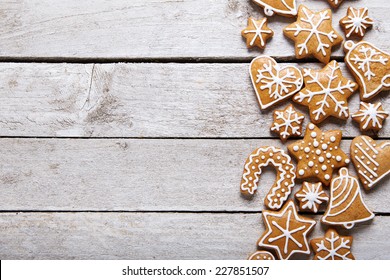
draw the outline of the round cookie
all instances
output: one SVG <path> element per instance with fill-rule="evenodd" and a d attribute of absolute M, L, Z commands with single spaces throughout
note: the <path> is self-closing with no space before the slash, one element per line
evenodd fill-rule
<path fill-rule="evenodd" d="M 324 132 L 321 131 L 318 127 L 311 123 L 308 124 L 303 140 L 296 141 L 288 146 L 288 151 L 296 158 L 298 162 L 296 171 L 297 177 L 301 179 L 313 177 L 321 181 L 324 185 L 328 186 L 330 184 L 332 176 L 334 170 L 347 165 L 350 161 L 348 157 L 341 149 L 340 144 L 342 136 L 342 130 L 335 130 Z"/>
<path fill-rule="evenodd" d="M 295 183 L 295 167 L 292 163 L 290 156 L 280 149 L 272 146 L 264 146 L 253 151 L 246 161 L 242 177 L 240 190 L 243 195 L 253 195 L 257 189 L 257 183 L 259 180 L 262 168 L 269 165 L 274 166 L 277 172 L 276 180 L 265 198 L 264 204 L 271 209 L 279 209 L 287 199 Z"/>
<path fill-rule="evenodd" d="M 327 63 L 330 61 L 331 51 L 332 47 L 341 43 L 343 39 L 332 26 L 332 13 L 330 9 L 317 12 L 313 12 L 304 5 L 300 5 L 298 12 L 298 20 L 295 22 L 287 26 L 283 31 L 284 35 L 291 39 L 295 42 L 295 54 L 298 59 L 305 58 L 313 55 L 316 58 L 323 63 Z"/>
<path fill-rule="evenodd" d="M 270 252 L 266 251 L 257 251 L 251 255 L 248 259 L 249 260 L 275 260 L 275 258 Z"/>

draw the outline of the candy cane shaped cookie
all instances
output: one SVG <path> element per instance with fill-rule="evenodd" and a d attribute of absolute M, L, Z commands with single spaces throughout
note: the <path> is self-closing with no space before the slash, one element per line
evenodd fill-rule
<path fill-rule="evenodd" d="M 265 198 L 265 204 L 268 208 L 276 210 L 281 208 L 281 207 L 291 192 L 295 182 L 295 168 L 289 155 L 282 150 L 278 148 L 270 146 L 265 146 L 255 150 L 247 159 L 245 165 L 240 188 L 242 194 L 252 196 L 257 189 L 257 184 L 263 167 L 270 165 L 276 169 L 277 173 L 276 180 Z"/>

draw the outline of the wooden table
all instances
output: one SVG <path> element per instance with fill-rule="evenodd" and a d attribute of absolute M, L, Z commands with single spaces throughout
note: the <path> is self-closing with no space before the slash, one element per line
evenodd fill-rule
<path fill-rule="evenodd" d="M 260 111 L 248 75 L 249 61 L 262 52 L 248 51 L 240 34 L 249 16 L 263 17 L 262 10 L 246 0 L 141 0 L 93 1 L 11 0 L 0 3 L 0 209 L 0 259 L 244 259 L 256 249 L 256 242 L 264 229 L 261 217 L 264 197 L 276 176 L 269 170 L 262 174 L 260 190 L 251 202 L 240 197 L 239 184 L 245 159 L 253 149 L 262 145 L 274 145 L 286 148 L 269 130 L 272 110 Z M 350 231 L 340 231 L 354 236 L 353 252 L 357 259 L 390 259 L 390 188 L 390 179 L 386 179 L 373 191 L 363 194 L 365 201 L 377 216 L 371 223 L 361 224 Z M 370 16 L 375 20 L 375 26 L 364 38 L 389 52 L 390 1 L 378 0 L 346 1 L 334 14 L 334 27 L 339 30 L 338 20 L 345 15 L 348 5 L 368 7 Z M 311 60 L 299 61 L 295 60 L 293 43 L 283 36 L 282 28 L 295 20 L 274 16 L 268 21 L 275 34 L 263 53 L 274 57 L 280 62 L 319 69 L 322 65 Z M 320 125 L 321 129 L 342 129 L 344 137 L 342 148 L 348 152 L 351 139 L 360 134 L 356 123 L 332 120 Z M 317 10 L 329 7 L 326 0 L 298 1 Z M 350 110 L 355 113 L 360 98 L 356 93 L 350 100 Z M 311 237 L 321 236 L 326 228 L 318 222 Z M 390 110 L 388 91 L 377 97 Z M 334 49 L 333 57 L 341 62 L 344 56 L 341 47 Z M 379 138 L 390 138 L 390 123 L 379 134 Z M 351 77 L 342 63 L 344 75 Z M 285 107 L 286 102 L 275 108 Z M 306 108 L 297 107 L 307 113 Z"/>

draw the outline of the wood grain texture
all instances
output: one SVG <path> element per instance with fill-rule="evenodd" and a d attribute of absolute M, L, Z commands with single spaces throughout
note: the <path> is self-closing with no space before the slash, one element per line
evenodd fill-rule
<path fill-rule="evenodd" d="M 264 145 L 276 145 L 283 148 L 282 144 L 274 140 L 160 140 L 156 139 L 122 140 L 118 139 L 108 140 L 88 139 L 82 140 L 70 139 L 0 139 L 0 183 L 1 189 L 0 210 L 22 211 L 27 210 L 104 211 L 108 210 L 131 211 L 259 211 L 263 209 L 263 199 L 276 178 L 273 171 L 265 169 L 261 177 L 259 191 L 251 201 L 241 197 L 239 188 L 245 160 L 254 149 Z M 389 213 L 390 197 L 387 192 L 390 178 L 384 180 L 373 190 L 368 193 L 362 191 L 366 204 L 375 212 Z M 343 150 L 349 152 L 350 140 L 341 142 Z"/>
<path fill-rule="evenodd" d="M 25 1 L 14 0 L 2 2 L 0 10 L 0 25 L 2 29 L 0 33 L 0 57 L 7 58 L 49 59 L 80 58 L 94 59 L 99 58 L 129 59 L 152 58 L 223 58 L 244 59 L 258 55 L 259 51 L 248 51 L 240 33 L 245 26 L 249 16 L 260 18 L 264 17 L 263 11 L 249 0 L 215 0 L 211 2 L 207 0 L 143 0 L 121 1 L 87 0 L 83 1 L 73 0 L 64 1 L 38 0 Z M 346 14 L 346 8 L 350 5 L 369 8 L 370 17 L 376 22 L 374 28 L 365 36 L 365 40 L 373 42 L 380 48 L 388 49 L 387 41 L 389 37 L 390 27 L 388 16 L 390 9 L 390 2 L 381 0 L 361 0 L 355 3 L 345 3 L 334 12 L 333 26 L 342 34 L 338 21 Z M 269 25 L 275 31 L 275 35 L 263 53 L 285 59 L 294 58 L 294 44 L 283 36 L 282 29 L 295 20 L 277 16 L 269 19 Z M 327 1 L 298 0 L 297 4 L 304 4 L 314 10 L 329 8 Z M 343 56 L 342 48 L 337 48 L 332 54 L 337 57 Z"/>
<path fill-rule="evenodd" d="M 264 230 L 261 214 L 204 214 L 182 213 L 7 213 L 0 215 L 0 259 L 7 259 L 234 259 L 245 259 L 256 250 L 256 242 Z M 390 244 L 387 239 L 390 232 L 390 217 L 377 216 L 370 224 L 358 224 L 350 232 L 340 231 L 340 234 L 349 234 L 354 237 L 352 251 L 356 259 L 390 259 Z M 324 232 L 323 226 L 318 223 L 310 238 L 323 236 Z"/>
<path fill-rule="evenodd" d="M 41 64 L 33 63 L 23 64 L 5 63 L 0 65 L 0 136 L 74 137 L 170 137 L 211 138 L 236 137 L 240 138 L 277 137 L 268 130 L 272 122 L 272 110 L 279 108 L 284 108 L 291 100 L 266 110 L 260 111 L 248 73 L 248 63 L 236 64 L 104 64 Z M 326 129 L 340 128 L 348 138 L 360 135 L 358 125 L 350 119 L 346 122 L 331 118 L 321 124 L 321 128 Z M 355 93 L 349 100 L 350 113 L 358 111 L 359 94 Z M 388 111 L 388 92 L 383 92 L 374 100 L 380 100 Z M 380 137 L 390 137 L 390 127 L 386 124 L 379 134 Z M 288 64 L 303 67 L 321 68 L 321 64 Z M 308 121 L 308 108 L 293 104 L 306 114 L 305 126 Z M 344 64 L 341 65 L 344 75 L 352 79 Z"/>

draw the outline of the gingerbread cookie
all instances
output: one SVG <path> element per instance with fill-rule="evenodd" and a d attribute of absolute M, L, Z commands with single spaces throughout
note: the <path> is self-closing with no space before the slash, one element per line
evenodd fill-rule
<path fill-rule="evenodd" d="M 295 198 L 298 200 L 299 204 L 299 209 L 303 211 L 308 211 L 313 213 L 317 213 L 320 205 L 323 202 L 328 202 L 329 198 L 327 194 L 323 191 L 321 182 L 315 183 L 303 182 L 303 184 L 300 190 L 296 193 L 295 194 Z"/>
<path fill-rule="evenodd" d="M 373 21 L 372 19 L 368 17 L 368 9 L 366 8 L 360 8 L 360 9 L 349 7 L 346 16 L 340 20 L 340 24 L 343 29 L 345 33 L 347 38 L 350 38 L 351 36 L 355 36 L 361 39 L 363 38 L 365 34 L 367 29 L 373 26 Z"/>
<path fill-rule="evenodd" d="M 282 16 L 291 17 L 297 15 L 296 2 L 295 0 L 251 0 L 255 3 L 264 8 L 264 12 L 267 16 L 271 16 L 275 13 Z"/>
<path fill-rule="evenodd" d="M 335 226 L 336 225 L 344 226 L 345 228 L 350 229 L 357 223 L 365 222 L 374 218 L 374 214 L 367 207 L 363 200 L 357 178 L 350 176 L 347 168 L 341 168 L 339 171 L 339 176 L 332 180 L 330 188 L 330 201 L 327 209 L 321 221 L 326 224 Z"/>
<path fill-rule="evenodd" d="M 344 0 L 328 0 L 329 4 L 334 8 L 338 8 Z"/>
<path fill-rule="evenodd" d="M 289 155 L 288 155 L 282 150 L 275 147 L 270 147 L 266 146 L 257 149 L 250 155 L 246 161 L 240 187 L 241 193 L 245 195 L 253 195 L 257 188 L 257 183 L 259 180 L 259 176 L 263 167 L 270 165 L 274 167 L 277 171 L 276 181 L 265 198 L 265 205 L 271 209 L 279 209 L 286 200 L 290 193 L 295 183 L 295 168 Z"/>
<path fill-rule="evenodd" d="M 282 67 L 272 58 L 268 56 L 259 56 L 252 60 L 249 71 L 253 86 L 261 109 L 265 109 L 284 100 L 285 99 L 293 95 L 301 89 L 303 82 L 302 74 L 298 68 L 292 66 Z"/>
<path fill-rule="evenodd" d="M 362 101 L 368 101 L 382 91 L 390 89 L 390 54 L 379 49 L 370 43 L 362 41 L 355 44 L 353 41 L 348 41 L 343 45 L 346 52 L 345 62 L 360 86 L 360 97 Z"/>
<path fill-rule="evenodd" d="M 367 191 L 371 189 L 382 179 L 388 174 L 390 173 L 390 141 L 386 141 L 378 143 L 371 138 L 367 136 L 359 136 L 354 138 L 351 144 L 350 150 L 351 158 L 357 172 L 358 172 L 358 176 L 364 187 Z"/>
<path fill-rule="evenodd" d="M 313 123 L 318 124 L 320 123 L 330 116 L 345 120 L 349 118 L 349 111 L 347 99 L 351 96 L 358 87 L 358 85 L 344 77 L 343 76 L 339 65 L 336 61 L 332 61 L 321 70 L 317 71 L 309 69 L 304 69 L 303 74 L 305 86 L 299 93 L 294 96 L 293 101 L 300 104 L 308 107 L 310 111 L 310 118 Z"/>
<path fill-rule="evenodd" d="M 282 260 L 289 259 L 294 253 L 310 254 L 310 249 L 308 243 L 307 236 L 313 229 L 316 223 L 313 219 L 308 218 L 298 215 L 296 207 L 293 201 L 289 200 L 280 211 L 263 211 L 263 219 L 266 229 L 265 233 L 261 237 L 258 242 L 258 246 L 275 250 L 278 257 Z"/>
<path fill-rule="evenodd" d="M 275 110 L 273 115 L 274 121 L 271 127 L 271 131 L 278 133 L 281 140 L 284 142 L 291 136 L 300 136 L 302 132 L 302 124 L 304 119 L 304 115 L 296 111 L 292 105 L 288 105 L 284 110 Z"/>
<path fill-rule="evenodd" d="M 303 179 L 304 178 L 314 177 L 320 180 L 324 185 L 328 186 L 331 181 L 333 170 L 347 165 L 350 161 L 346 154 L 341 149 L 340 144 L 342 136 L 342 130 L 335 130 L 323 132 L 311 122 L 307 127 L 304 138 L 288 146 L 288 151 L 298 160 L 297 171 L 297 178 Z"/>
<path fill-rule="evenodd" d="M 330 60 L 331 51 L 332 47 L 341 43 L 343 39 L 332 26 L 332 13 L 330 9 L 328 9 L 315 13 L 303 5 L 299 5 L 298 20 L 286 27 L 283 31 L 286 36 L 295 42 L 295 52 L 298 59 L 304 58 L 312 55 L 320 61 L 327 64 Z"/>
<path fill-rule="evenodd" d="M 311 247 L 312 247 L 315 254 L 314 260 L 353 260 L 355 259 L 351 252 L 351 248 L 353 239 L 351 236 L 340 236 L 336 231 L 332 229 L 328 229 L 324 237 L 312 239 L 310 242 Z"/>
<path fill-rule="evenodd" d="M 247 259 L 250 260 L 275 260 L 275 258 L 270 252 L 266 251 L 258 251 L 254 253 Z"/>
<path fill-rule="evenodd" d="M 246 38 L 246 42 L 247 48 L 252 48 L 256 46 L 262 49 L 264 49 L 266 45 L 266 41 L 274 35 L 274 33 L 267 25 L 267 18 L 263 18 L 262 20 L 257 21 L 253 18 L 251 16 L 248 20 L 248 24 L 247 26 L 241 33 L 244 38 Z"/>
<path fill-rule="evenodd" d="M 359 111 L 352 115 L 352 119 L 360 124 L 360 130 L 363 132 L 372 130 L 378 132 L 382 128 L 384 120 L 389 116 L 389 112 L 384 111 L 382 104 L 379 102 L 374 104 L 370 103 L 360 102 L 360 107 Z"/>

